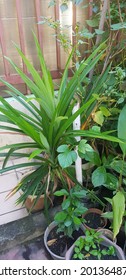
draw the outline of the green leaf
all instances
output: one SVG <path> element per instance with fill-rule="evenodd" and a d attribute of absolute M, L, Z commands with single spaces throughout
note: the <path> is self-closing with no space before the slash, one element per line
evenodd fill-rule
<path fill-rule="evenodd" d="M 81 37 L 83 37 L 87 39 L 90 39 L 94 37 L 95 33 L 91 33 L 87 28 L 84 28 L 81 32 Z"/>
<path fill-rule="evenodd" d="M 106 181 L 107 177 L 106 170 L 103 166 L 99 167 L 92 173 L 92 182 L 95 188 L 96 187 L 103 185 Z"/>
<path fill-rule="evenodd" d="M 57 148 L 57 152 L 62 153 L 63 153 L 69 150 L 68 145 L 62 145 Z"/>
<path fill-rule="evenodd" d="M 88 191 L 82 190 L 78 191 L 74 191 L 73 193 L 73 197 L 82 198 L 84 198 L 86 196 L 87 192 Z"/>
<path fill-rule="evenodd" d="M 72 220 L 68 218 L 67 218 L 64 224 L 65 224 L 66 228 L 67 227 L 71 226 L 72 222 Z"/>
<path fill-rule="evenodd" d="M 61 190 L 54 192 L 54 195 L 59 196 L 68 196 L 69 194 L 65 189 L 61 189 Z"/>
<path fill-rule="evenodd" d="M 42 132 L 41 131 L 40 136 L 41 142 L 42 144 L 46 149 L 47 150 L 49 151 L 49 144 L 45 136 L 44 136 Z"/>
<path fill-rule="evenodd" d="M 98 35 L 100 35 L 104 34 L 105 31 L 99 29 L 95 29 L 95 33 Z"/>
<path fill-rule="evenodd" d="M 99 108 L 102 113 L 105 117 L 107 117 L 111 115 L 110 111 L 105 107 L 104 106 L 100 106 L 100 108 Z"/>
<path fill-rule="evenodd" d="M 126 22 L 121 22 L 119 23 L 113 24 L 111 25 L 111 29 L 115 31 L 116 30 L 118 30 L 126 28 Z"/>
<path fill-rule="evenodd" d="M 92 147 L 88 144 L 87 145 L 87 140 L 83 140 L 85 139 L 81 140 L 78 146 L 78 152 L 80 152 L 82 154 L 86 154 L 86 152 L 93 152 L 94 151 Z"/>
<path fill-rule="evenodd" d="M 79 225 L 81 224 L 81 220 L 77 217 L 74 216 L 73 219 L 74 224 Z"/>
<path fill-rule="evenodd" d="M 113 212 L 106 212 L 102 214 L 102 217 L 112 220 L 113 220 Z"/>
<path fill-rule="evenodd" d="M 103 185 L 109 189 L 112 190 L 116 190 L 118 186 L 119 182 L 117 178 L 112 174 L 111 173 L 107 173 L 107 177 L 106 181 Z"/>
<path fill-rule="evenodd" d="M 66 217 L 67 217 L 67 213 L 63 212 L 60 212 L 56 214 L 54 220 L 57 222 L 65 221 Z"/>
<path fill-rule="evenodd" d="M 98 26 L 98 19 L 93 19 L 91 20 L 86 20 L 87 24 L 91 27 L 95 27 Z"/>
<path fill-rule="evenodd" d="M 65 210 L 70 206 L 70 200 L 69 199 L 65 199 L 62 204 L 62 209 Z"/>
<path fill-rule="evenodd" d="M 113 160 L 113 161 L 110 165 L 111 168 L 117 172 L 120 173 L 122 172 L 122 175 L 125 176 L 126 176 L 126 162 L 125 162 L 122 160 Z"/>
<path fill-rule="evenodd" d="M 72 163 L 76 161 L 77 157 L 77 155 L 75 151 L 72 151 L 68 150 L 63 153 L 58 155 L 58 160 L 60 165 L 63 169 L 69 167 Z"/>
<path fill-rule="evenodd" d="M 125 124 L 126 118 L 126 104 L 121 111 L 120 116 L 119 114 L 118 125 L 118 136 L 119 138 L 124 140 L 126 143 L 126 122 Z M 126 144 L 121 144 L 120 142 L 120 147 L 125 157 L 126 153 Z"/>
<path fill-rule="evenodd" d="M 125 211 L 125 197 L 123 193 L 124 192 L 118 191 L 115 196 L 114 196 L 112 200 L 113 214 L 113 231 L 114 235 L 113 237 L 115 238 L 119 232 L 122 222 Z"/>
<path fill-rule="evenodd" d="M 43 149 L 35 149 L 37 150 L 33 151 L 29 157 L 29 160 L 33 159 L 33 158 L 42 153 Z"/>
<path fill-rule="evenodd" d="M 60 5 L 60 8 L 62 13 L 66 11 L 68 9 L 68 5 L 65 3 L 64 3 Z"/>
<path fill-rule="evenodd" d="M 94 113 L 93 118 L 93 119 L 97 124 L 102 125 L 104 121 L 104 117 L 102 111 L 98 111 Z"/>
<path fill-rule="evenodd" d="M 56 5 L 56 1 L 55 0 L 51 0 L 49 3 L 48 7 L 55 6 Z"/>

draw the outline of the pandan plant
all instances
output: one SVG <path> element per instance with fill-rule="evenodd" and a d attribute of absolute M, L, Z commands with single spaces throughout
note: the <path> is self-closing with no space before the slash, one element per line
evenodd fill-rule
<path fill-rule="evenodd" d="M 88 58 L 80 63 L 79 67 L 75 70 L 71 79 L 68 79 L 68 68 L 74 52 L 74 49 L 69 56 L 64 70 L 62 76 L 59 88 L 57 92 L 55 92 L 51 74 L 47 67 L 38 41 L 35 35 L 34 36 L 39 61 L 41 66 L 42 76 L 39 75 L 39 74 L 17 45 L 15 46 L 21 58 L 26 66 L 31 78 L 24 73 L 12 60 L 6 57 L 6 58 L 27 86 L 32 95 L 30 96 L 26 96 L 9 83 L 1 78 L 0 80 L 8 89 L 6 92 L 25 109 L 25 112 L 11 106 L 7 100 L 1 97 L 0 98 L 0 129 L 6 129 L 8 132 L 26 136 L 31 140 L 18 143 L 16 142 L 12 144 L 6 145 L 0 148 L 1 154 L 3 157 L 3 165 L 0 173 L 4 173 L 14 169 L 25 167 L 32 167 L 35 169 L 29 174 L 12 190 L 10 195 L 14 194 L 21 189 L 32 179 L 32 186 L 26 188 L 16 203 L 24 202 L 29 195 L 37 194 L 36 201 L 42 193 L 48 193 L 49 191 L 53 191 L 52 182 L 58 178 L 65 184 L 67 182 L 66 177 L 70 176 L 68 168 L 70 166 L 76 161 L 77 155 L 75 148 L 78 144 L 75 138 L 77 136 L 95 138 L 100 138 L 112 141 L 121 141 L 118 139 L 111 136 L 107 133 L 102 133 L 91 130 L 73 130 L 72 123 L 80 115 L 86 115 L 86 113 L 91 111 L 91 107 L 96 101 L 93 93 L 98 94 L 108 73 L 106 72 L 96 81 L 93 87 L 86 95 L 83 99 L 83 102 L 78 110 L 72 114 L 73 108 L 76 102 L 76 95 L 78 87 L 78 82 L 80 83 L 84 82 L 88 74 L 100 59 L 105 51 L 103 43 L 97 48 L 96 48 Z M 10 157 L 24 158 L 28 158 L 28 162 L 6 166 L 7 163 Z M 33 150 L 30 152 L 22 152 L 22 149 L 28 149 L 26 148 Z M 44 187 L 39 185 L 44 180 Z"/>

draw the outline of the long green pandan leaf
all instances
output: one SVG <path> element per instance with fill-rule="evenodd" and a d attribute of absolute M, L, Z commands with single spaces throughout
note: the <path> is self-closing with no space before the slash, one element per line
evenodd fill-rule
<path fill-rule="evenodd" d="M 93 98 L 86 103 L 82 105 L 80 109 L 79 109 L 70 117 L 69 118 L 69 119 L 65 121 L 65 122 L 60 128 L 58 132 L 54 141 L 54 146 L 60 138 L 61 136 L 62 138 L 63 133 L 70 127 L 73 122 L 77 117 L 79 115 L 90 106 L 92 102 L 94 102 L 95 99 Z"/>
<path fill-rule="evenodd" d="M 118 137 L 122 139 L 126 142 L 126 104 L 121 111 L 120 116 L 119 114 L 118 125 Z M 120 143 L 120 147 L 122 151 L 124 156 L 126 155 L 126 144 L 124 144 Z"/>
<path fill-rule="evenodd" d="M 15 109 L 10 105 L 9 105 L 7 101 L 0 97 L 0 100 L 4 106 L 3 108 L 1 105 L 0 110 L 6 117 L 8 117 L 9 120 L 13 121 L 13 123 L 19 127 L 26 135 L 30 137 L 40 145 L 41 148 L 42 146 L 42 142 L 41 144 L 40 138 L 37 131 L 35 130 L 35 126 L 29 124 L 18 112 L 19 111 Z"/>
<path fill-rule="evenodd" d="M 54 103 L 54 89 L 53 82 L 50 71 L 49 71 L 47 67 L 42 53 L 41 48 L 39 44 L 38 40 L 35 34 L 33 32 L 34 40 L 36 45 L 38 57 L 39 57 L 39 61 L 40 63 L 43 76 L 42 77 L 44 83 L 48 91 L 48 93 L 50 96 L 50 97 Z"/>
<path fill-rule="evenodd" d="M 109 133 L 105 132 L 98 132 L 91 130 L 71 130 L 73 131 L 66 132 L 63 136 L 63 137 L 74 136 L 72 137 L 80 136 L 92 138 L 104 139 L 104 140 L 120 143 L 124 143 L 124 141 L 123 140 L 113 136 L 109 135 L 112 132 L 110 131 L 107 132 Z"/>
<path fill-rule="evenodd" d="M 78 68 L 69 82 L 67 86 L 62 95 L 58 105 L 58 115 L 64 115 L 69 106 L 72 99 L 77 90 L 78 84 L 78 80 L 80 84 L 85 78 L 90 71 L 95 65 L 99 60 L 105 50 L 104 50 L 100 52 L 101 49 L 103 48 L 103 44 L 99 46 L 85 61 L 81 63 L 79 68 Z"/>
<path fill-rule="evenodd" d="M 122 224 L 123 217 L 125 212 L 125 198 L 124 194 L 120 191 L 118 191 L 115 196 L 114 196 L 112 200 L 113 214 L 113 228 L 114 238 L 116 237 L 119 232 L 120 228 Z"/>
<path fill-rule="evenodd" d="M 13 86 L 9 83 L 1 78 L 0 77 L 0 81 L 8 87 L 11 91 L 6 90 L 5 92 L 6 92 L 16 100 L 28 110 L 31 114 L 38 119 L 40 114 L 41 117 L 41 112 L 29 99 L 29 97 L 28 97 L 23 94 Z"/>
<path fill-rule="evenodd" d="M 2 174 L 12 170 L 19 169 L 23 167 L 23 168 L 26 167 L 32 167 L 39 166 L 42 164 L 39 162 L 29 162 L 27 163 L 23 162 L 25 163 L 13 165 L 6 167 L 2 169 L 0 169 L 0 174 Z"/>
<path fill-rule="evenodd" d="M 31 91 L 36 97 L 38 101 L 38 102 L 43 108 L 50 118 L 51 118 L 52 114 L 53 114 L 54 106 L 51 101 L 50 98 L 48 98 L 47 90 L 39 75 L 36 70 L 32 68 L 33 66 L 31 64 L 29 65 L 29 61 L 25 63 L 27 64 L 26 65 L 29 69 L 31 65 L 31 71 L 33 76 L 35 76 L 33 79 L 35 80 L 35 82 L 33 81 L 29 78 L 23 72 L 16 64 L 12 62 L 12 60 L 7 57 L 6 58 L 10 63 L 16 71 L 20 76 L 22 79 L 27 85 Z M 24 58 L 23 54 L 21 55 L 22 59 Z M 36 73 L 37 73 L 37 77 L 36 78 Z M 41 80 L 41 84 L 40 82 Z"/>

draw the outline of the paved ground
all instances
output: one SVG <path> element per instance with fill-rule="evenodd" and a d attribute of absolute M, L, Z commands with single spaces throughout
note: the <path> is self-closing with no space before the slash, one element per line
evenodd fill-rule
<path fill-rule="evenodd" d="M 0 260 L 49 260 L 53 259 L 51 257 L 46 250 L 44 246 L 43 240 L 43 236 L 40 236 L 42 237 L 36 238 L 34 240 L 27 242 L 24 243 L 19 245 L 0 253 Z"/>

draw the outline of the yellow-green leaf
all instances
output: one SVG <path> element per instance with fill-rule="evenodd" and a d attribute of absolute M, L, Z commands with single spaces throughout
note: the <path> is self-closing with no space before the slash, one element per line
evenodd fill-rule
<path fill-rule="evenodd" d="M 40 153 L 44 150 L 42 149 L 37 149 L 33 151 L 29 157 L 29 161 L 30 160 L 37 156 L 37 155 L 42 154 Z"/>
<path fill-rule="evenodd" d="M 115 196 L 114 196 L 112 200 L 113 214 L 113 227 L 114 239 L 119 232 L 122 222 L 124 213 L 125 213 L 125 199 L 124 194 L 120 191 L 118 191 Z"/>
<path fill-rule="evenodd" d="M 98 111 L 94 114 L 93 119 L 97 124 L 102 125 L 104 121 L 104 117 L 102 112 L 100 111 Z"/>

